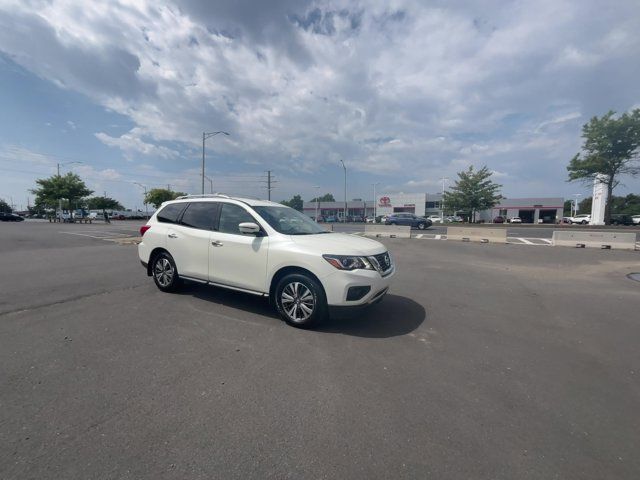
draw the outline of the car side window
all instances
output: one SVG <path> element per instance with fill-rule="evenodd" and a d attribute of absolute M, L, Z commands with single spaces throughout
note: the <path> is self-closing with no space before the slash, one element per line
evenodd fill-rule
<path fill-rule="evenodd" d="M 257 223 L 255 219 L 243 208 L 237 205 L 228 203 L 222 203 L 218 228 L 217 230 L 222 233 L 228 233 L 241 235 L 239 228 L 240 223 L 248 222 Z"/>
<path fill-rule="evenodd" d="M 159 211 L 157 215 L 157 221 L 164 223 L 176 223 L 180 215 L 184 209 L 186 204 L 184 203 L 178 203 L 174 204 L 170 204 L 166 206 Z"/>
<path fill-rule="evenodd" d="M 216 216 L 218 211 L 218 202 L 194 202 L 189 204 L 189 205 L 182 216 L 181 224 L 190 227 L 205 230 L 212 230 L 214 225 Z"/>

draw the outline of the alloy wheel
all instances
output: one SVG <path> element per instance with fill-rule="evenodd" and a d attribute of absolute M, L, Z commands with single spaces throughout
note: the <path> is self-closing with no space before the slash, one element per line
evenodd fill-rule
<path fill-rule="evenodd" d="M 309 288 L 301 282 L 290 282 L 282 289 L 281 298 L 280 298 L 282 307 L 288 317 L 294 322 L 304 322 L 312 315 L 315 307 L 315 297 Z"/>
<path fill-rule="evenodd" d="M 165 257 L 161 257 L 155 264 L 154 269 L 154 274 L 157 281 L 162 287 L 168 287 L 171 283 L 173 279 L 175 272 L 169 260 Z"/>

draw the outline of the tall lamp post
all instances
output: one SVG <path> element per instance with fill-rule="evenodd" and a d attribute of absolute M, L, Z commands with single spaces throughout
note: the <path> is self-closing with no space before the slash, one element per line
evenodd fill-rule
<path fill-rule="evenodd" d="M 377 214 L 377 205 L 378 203 L 376 195 L 376 186 L 380 184 L 379 182 L 375 182 L 377 183 L 372 183 L 373 189 L 374 210 L 374 223 L 376 222 Z"/>
<path fill-rule="evenodd" d="M 202 175 L 201 192 L 203 196 L 205 192 L 204 184 L 205 180 L 205 141 L 210 138 L 219 134 L 223 134 L 229 136 L 230 134 L 224 131 L 217 131 L 208 133 L 203 131 L 202 142 Z"/>
<path fill-rule="evenodd" d="M 444 222 L 444 200 L 445 186 L 445 182 L 450 179 L 447 178 L 447 177 L 443 177 L 441 178 L 442 182 L 442 196 L 440 204 L 441 206 L 441 220 L 443 224 Z"/>
<path fill-rule="evenodd" d="M 320 223 L 318 221 L 318 216 L 319 198 L 319 191 L 320 187 L 319 185 L 315 185 L 314 187 L 316 190 L 316 202 L 315 217 L 316 223 Z"/>
<path fill-rule="evenodd" d="M 583 195 L 578 193 L 579 194 L 573 194 L 574 198 L 575 196 L 574 203 L 574 212 L 573 216 L 576 216 L 578 211 L 578 197 Z"/>
<path fill-rule="evenodd" d="M 205 177 L 204 178 L 210 182 L 210 194 L 213 194 L 213 179 L 205 175 Z"/>
<path fill-rule="evenodd" d="M 344 171 L 344 208 L 343 223 L 346 223 L 347 209 L 347 170 L 345 165 L 342 159 L 340 161 L 343 167 Z"/>
<path fill-rule="evenodd" d="M 148 210 L 148 205 L 146 200 L 147 192 L 147 187 L 144 185 L 138 182 L 135 182 L 133 183 L 142 188 L 143 188 L 144 192 L 145 215 L 145 216 L 147 220 L 149 219 Z"/>
<path fill-rule="evenodd" d="M 72 162 L 58 163 L 57 164 L 57 176 L 60 177 L 60 167 L 63 166 L 67 166 L 75 164 L 81 164 L 84 162 L 76 161 L 70 161 Z M 62 197 L 60 197 L 59 200 L 59 221 L 62 222 Z M 70 218 L 71 221 L 71 211 L 69 212 Z M 71 208 L 71 205 L 69 205 L 69 208 Z"/>

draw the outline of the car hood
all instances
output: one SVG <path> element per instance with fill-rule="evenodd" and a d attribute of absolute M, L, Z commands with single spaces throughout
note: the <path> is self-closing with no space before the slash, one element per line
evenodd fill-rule
<path fill-rule="evenodd" d="M 386 252 L 387 248 L 381 243 L 377 241 L 359 236 L 341 233 L 327 233 L 329 234 L 307 235 L 293 235 L 290 237 L 296 244 L 325 254 L 346 255 L 358 255 L 367 256 L 374 255 Z"/>

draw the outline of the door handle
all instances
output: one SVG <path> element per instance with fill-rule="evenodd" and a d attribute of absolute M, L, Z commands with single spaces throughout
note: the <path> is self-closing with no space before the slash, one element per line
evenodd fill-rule
<path fill-rule="evenodd" d="M 178 238 L 178 236 L 176 234 L 172 233 L 167 235 L 169 236 L 167 237 L 172 238 Z"/>
<path fill-rule="evenodd" d="M 216 240 L 211 242 L 212 246 L 219 247 L 223 246 L 223 244 L 219 241 Z"/>

